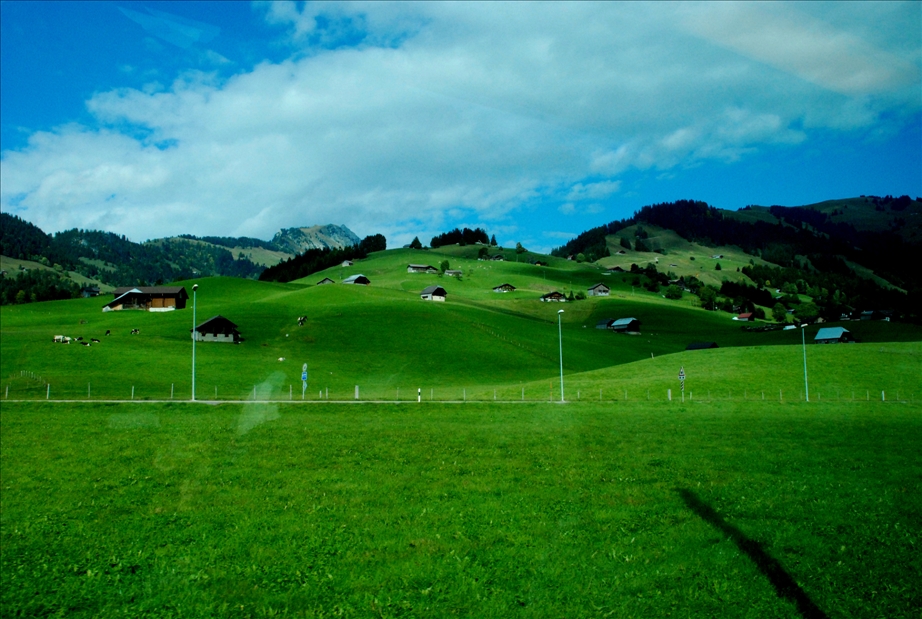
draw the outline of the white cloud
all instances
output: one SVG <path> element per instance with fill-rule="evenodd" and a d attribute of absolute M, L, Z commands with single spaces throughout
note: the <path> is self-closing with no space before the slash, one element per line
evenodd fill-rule
<path fill-rule="evenodd" d="M 168 87 L 100 92 L 86 104 L 98 126 L 68 126 L 33 135 L 27 149 L 3 152 L 0 206 L 52 231 L 75 226 L 114 230 L 138 240 L 182 232 L 270 237 L 281 226 L 342 222 L 361 235 L 379 231 L 403 241 L 435 234 L 454 216 L 508 226 L 511 215 L 526 207 L 530 218 L 544 216 L 535 206 L 550 202 L 562 211 L 601 212 L 604 201 L 622 190 L 618 175 L 629 169 L 666 171 L 705 160 L 735 161 L 768 146 L 808 142 L 810 130 L 873 127 L 919 110 L 919 43 L 895 35 L 894 15 L 919 19 L 919 7 L 857 6 L 855 18 L 840 4 L 827 24 L 819 7 L 804 18 L 798 5 L 694 4 L 667 7 L 630 3 L 449 4 L 445 3 L 271 3 L 260 13 L 271 23 L 287 25 L 293 57 L 276 65 L 267 61 L 222 82 L 208 73 L 188 72 Z M 170 33 L 200 42 L 207 36 L 172 24 Z M 762 22 L 772 36 L 757 33 Z M 224 58 L 205 52 L 214 64 Z"/>

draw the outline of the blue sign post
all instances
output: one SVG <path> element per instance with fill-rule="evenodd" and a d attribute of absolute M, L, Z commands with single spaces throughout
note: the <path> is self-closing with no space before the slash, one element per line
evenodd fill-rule
<path fill-rule="evenodd" d="M 306 363 L 302 366 L 302 377 L 301 375 L 302 383 L 302 400 L 304 400 L 307 387 L 308 375 L 308 367 Z"/>

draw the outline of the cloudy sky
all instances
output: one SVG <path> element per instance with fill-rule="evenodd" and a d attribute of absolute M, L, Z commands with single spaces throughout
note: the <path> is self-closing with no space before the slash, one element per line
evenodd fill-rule
<path fill-rule="evenodd" d="M 728 210 L 751 204 L 797 205 L 863 194 L 922 195 L 922 3 L 852 2 L 816 3 L 388 3 L 2 2 L 0 41 L 0 208 L 52 232 L 78 227 L 114 231 L 137 241 L 183 233 L 270 238 L 280 227 L 343 223 L 361 236 L 382 232 L 393 247 L 459 226 L 484 226 L 502 242 L 546 251 L 587 228 L 628 216 L 646 204 L 691 197 Z"/>

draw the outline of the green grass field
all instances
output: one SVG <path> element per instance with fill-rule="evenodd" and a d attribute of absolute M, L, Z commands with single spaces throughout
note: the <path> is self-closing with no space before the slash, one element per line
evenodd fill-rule
<path fill-rule="evenodd" d="M 326 617 L 557 617 L 917 617 L 920 608 L 922 476 L 918 447 L 922 438 L 922 406 L 892 403 L 641 403 L 631 404 L 418 405 L 164 404 L 10 404 L 2 408 L 2 605 L 5 616 L 134 617 Z"/>
<path fill-rule="evenodd" d="M 810 343 L 818 327 L 806 329 L 810 402 L 805 402 L 804 353 L 800 331 L 747 332 L 727 314 L 696 309 L 693 298 L 672 301 L 631 286 L 630 276 L 603 275 L 599 267 L 553 258 L 549 267 L 535 267 L 509 249 L 506 262 L 476 261 L 477 247 L 452 246 L 435 251 L 392 250 L 285 285 L 224 278 L 198 279 L 197 323 L 220 313 L 237 323 L 246 341 L 240 345 L 199 343 L 196 347 L 196 384 L 199 403 L 190 403 L 192 308 L 168 313 L 100 312 L 107 299 L 83 299 L 2 307 L 0 319 L 0 615 L 17 617 L 445 617 L 919 617 L 922 519 L 922 328 L 890 322 L 843 322 L 861 343 L 821 347 Z M 545 291 L 582 291 L 601 280 L 612 286 L 612 296 L 564 304 L 538 302 Z M 445 259 L 464 272 L 462 279 L 405 273 L 407 262 L 436 264 Z M 630 336 L 594 329 L 599 319 L 631 316 L 642 320 L 642 335 Z M 338 281 L 357 272 L 369 276 L 372 286 L 313 286 L 326 275 Z M 418 291 L 435 282 L 449 290 L 446 303 L 421 302 Z M 54 335 L 101 339 L 90 347 L 52 343 Z M 299 401 L 301 364 L 310 364 L 308 403 Z M 717 341 L 718 350 L 684 351 L 691 341 Z M 566 405 L 560 404 L 560 344 L 562 340 Z M 507 281 L 518 289 L 498 295 L 491 289 Z M 687 374 L 684 402 L 677 377 L 680 366 Z"/>

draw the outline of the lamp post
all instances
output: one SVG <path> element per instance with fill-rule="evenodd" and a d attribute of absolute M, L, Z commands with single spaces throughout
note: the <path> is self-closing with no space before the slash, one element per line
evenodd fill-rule
<path fill-rule="evenodd" d="M 195 402 L 195 358 L 196 330 L 196 293 L 198 286 L 196 283 L 192 288 L 193 292 L 193 318 L 192 341 L 192 385 L 191 400 Z"/>
<path fill-rule="evenodd" d="M 561 392 L 561 403 L 565 402 L 564 401 L 564 385 L 563 374 L 562 351 L 562 337 L 561 316 L 564 312 L 563 308 L 558 311 L 558 321 L 559 339 L 560 361 L 560 370 Z"/>
<path fill-rule="evenodd" d="M 807 373 L 807 362 L 806 358 L 805 337 L 805 330 L 806 324 L 801 325 L 802 335 L 802 342 L 803 350 L 804 366 L 805 392 L 806 402 L 809 402 L 809 393 Z"/>

